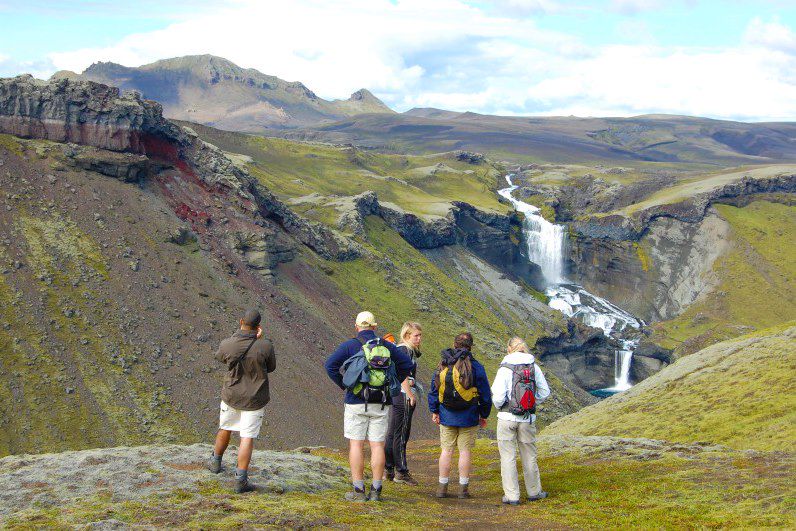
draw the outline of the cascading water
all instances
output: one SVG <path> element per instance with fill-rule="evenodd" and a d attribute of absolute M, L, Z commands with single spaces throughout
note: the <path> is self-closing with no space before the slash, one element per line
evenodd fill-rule
<path fill-rule="evenodd" d="M 541 216 L 539 208 L 514 198 L 512 194 L 518 187 L 512 181 L 513 173 L 506 176 L 508 187 L 499 190 L 498 194 L 510 202 L 516 210 L 524 214 L 524 232 L 527 243 L 528 260 L 540 266 L 546 283 L 546 295 L 550 298 L 549 306 L 560 311 L 569 317 L 578 318 L 587 325 L 601 329 L 606 336 L 619 334 L 628 327 L 639 328 L 641 323 L 631 315 L 608 301 L 590 293 L 580 286 L 566 281 L 563 270 L 566 240 L 563 226 L 551 223 Z M 615 353 L 615 386 L 602 390 L 606 394 L 623 391 L 631 387 L 629 375 L 633 352 L 638 344 L 638 340 L 617 338 L 622 345 Z"/>

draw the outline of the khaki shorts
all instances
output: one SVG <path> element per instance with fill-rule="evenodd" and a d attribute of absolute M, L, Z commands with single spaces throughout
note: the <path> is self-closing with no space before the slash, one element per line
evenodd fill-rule
<path fill-rule="evenodd" d="M 440 425 L 440 440 L 442 449 L 451 449 L 457 446 L 460 451 L 472 449 L 475 445 L 478 430 L 478 426 L 466 427 L 453 427 Z"/>
<path fill-rule="evenodd" d="M 367 404 L 367 412 L 365 404 L 345 404 L 344 421 L 344 435 L 346 439 L 361 441 L 367 440 L 373 442 L 382 442 L 386 439 L 390 406 L 386 406 L 382 409 L 382 404 Z"/>
<path fill-rule="evenodd" d="M 240 432 L 240 437 L 257 439 L 259 435 L 263 421 L 264 411 L 265 407 L 255 411 L 238 410 L 221 401 L 219 429 L 230 431 Z"/>

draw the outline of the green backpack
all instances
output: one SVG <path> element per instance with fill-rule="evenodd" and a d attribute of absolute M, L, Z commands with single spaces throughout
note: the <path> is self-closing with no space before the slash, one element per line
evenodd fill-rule
<path fill-rule="evenodd" d="M 375 397 L 374 393 L 380 393 L 382 406 L 383 408 L 390 397 L 389 387 L 388 370 L 392 363 L 390 350 L 384 344 L 379 337 L 369 341 L 359 340 L 362 344 L 362 349 L 367 365 L 365 369 L 369 376 L 369 380 L 367 384 L 363 383 L 358 383 L 352 390 L 353 393 L 363 399 L 366 403 L 370 402 L 371 397 Z"/>

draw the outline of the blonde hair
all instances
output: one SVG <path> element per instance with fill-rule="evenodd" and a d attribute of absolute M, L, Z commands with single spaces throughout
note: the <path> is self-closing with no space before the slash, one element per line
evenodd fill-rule
<path fill-rule="evenodd" d="M 518 337 L 514 337 L 508 341 L 507 348 L 508 353 L 520 352 L 529 353 L 529 348 L 525 341 Z"/>
<path fill-rule="evenodd" d="M 406 342 L 406 336 L 410 333 L 414 331 L 418 331 L 422 332 L 422 328 L 420 324 L 416 322 L 405 322 L 402 326 L 399 336 L 402 343 Z"/>

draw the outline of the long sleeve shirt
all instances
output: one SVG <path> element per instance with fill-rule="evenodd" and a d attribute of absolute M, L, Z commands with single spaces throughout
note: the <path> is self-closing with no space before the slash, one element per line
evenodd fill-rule
<path fill-rule="evenodd" d="M 534 363 L 534 379 L 536 383 L 536 390 L 535 395 L 536 403 L 540 404 L 550 396 L 550 389 L 541 369 L 535 362 L 535 358 L 532 354 L 521 352 L 515 352 L 504 357 L 502 364 L 517 365 Z M 499 410 L 510 400 L 512 391 L 513 374 L 510 368 L 500 367 L 491 388 L 493 404 Z M 507 411 L 498 411 L 498 419 L 520 422 L 535 422 L 536 415 L 531 415 L 527 417 L 515 415 Z"/>
<path fill-rule="evenodd" d="M 431 383 L 428 398 L 429 408 L 432 413 L 438 413 L 440 417 L 440 423 L 445 426 L 456 427 L 470 427 L 478 425 L 479 418 L 487 418 L 491 412 L 492 400 L 488 377 L 482 364 L 473 358 L 471 358 L 473 368 L 474 382 L 479 394 L 478 404 L 464 410 L 454 410 L 446 408 L 439 400 L 439 392 L 436 373 Z"/>

